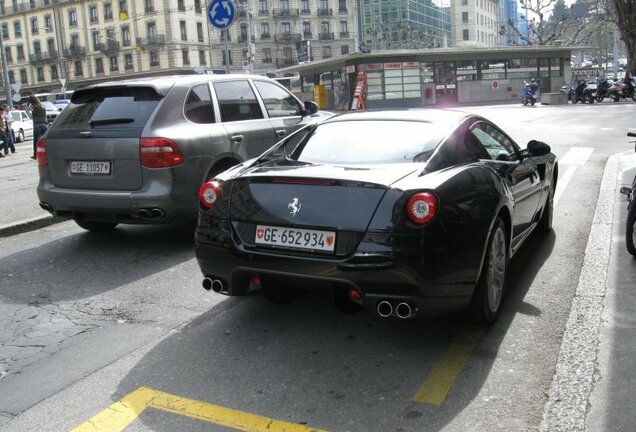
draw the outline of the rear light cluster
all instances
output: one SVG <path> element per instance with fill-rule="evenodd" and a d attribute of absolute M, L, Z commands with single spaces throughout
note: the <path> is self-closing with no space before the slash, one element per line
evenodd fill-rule
<path fill-rule="evenodd" d="M 205 183 L 200 187 L 199 192 L 199 197 L 201 205 L 209 209 L 213 207 L 220 198 L 221 190 L 221 182 L 217 180 L 212 180 Z"/>
<path fill-rule="evenodd" d="M 436 196 L 429 192 L 420 192 L 413 195 L 409 200 L 407 204 L 407 215 L 411 221 L 417 224 L 425 224 L 431 221 L 435 216 L 438 210 L 438 201 Z"/>
<path fill-rule="evenodd" d="M 184 156 L 175 142 L 166 138 L 141 138 L 139 143 L 140 149 L 140 157 L 142 166 L 149 168 L 164 168 L 177 166 L 184 162 L 185 158 Z"/>
<path fill-rule="evenodd" d="M 48 165 L 48 159 L 46 154 L 46 150 L 47 140 L 43 138 L 39 138 L 37 142 L 36 147 L 36 151 L 37 161 L 38 165 L 44 167 Z"/>

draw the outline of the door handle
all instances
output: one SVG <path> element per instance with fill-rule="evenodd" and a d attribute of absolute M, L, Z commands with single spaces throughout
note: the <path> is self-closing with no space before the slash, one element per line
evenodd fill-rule
<path fill-rule="evenodd" d="M 244 137 L 243 135 L 239 134 L 231 136 L 231 141 L 235 143 L 239 143 L 243 141 Z"/>
<path fill-rule="evenodd" d="M 278 137 L 282 137 L 286 135 L 287 133 L 287 131 L 283 129 L 278 129 L 280 130 L 276 130 L 276 132 L 275 132 Z"/>

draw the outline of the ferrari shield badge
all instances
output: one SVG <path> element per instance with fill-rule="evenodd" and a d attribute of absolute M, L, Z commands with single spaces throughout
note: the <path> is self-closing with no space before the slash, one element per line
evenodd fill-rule
<path fill-rule="evenodd" d="M 300 211 L 301 207 L 301 205 L 298 198 L 293 198 L 293 200 L 288 204 L 288 208 L 292 217 L 295 217 L 298 212 Z"/>

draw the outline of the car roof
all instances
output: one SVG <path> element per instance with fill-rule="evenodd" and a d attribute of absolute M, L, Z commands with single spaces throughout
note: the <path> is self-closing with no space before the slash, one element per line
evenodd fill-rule
<path fill-rule="evenodd" d="M 188 85 L 205 82 L 214 82 L 241 79 L 261 79 L 276 82 L 268 78 L 257 75 L 235 74 L 218 74 L 214 75 L 200 74 L 191 74 L 189 75 L 173 75 L 153 77 L 126 79 L 128 80 L 110 81 L 95 84 L 77 89 L 76 92 L 91 89 L 118 86 L 149 86 L 153 87 L 161 94 L 166 94 L 169 89 L 176 85 Z"/>
<path fill-rule="evenodd" d="M 325 120 L 322 124 L 343 121 L 375 120 L 382 121 L 417 121 L 437 124 L 458 125 L 464 120 L 469 117 L 478 117 L 473 114 L 459 110 L 443 109 L 398 109 L 376 110 L 348 112 L 336 115 Z"/>

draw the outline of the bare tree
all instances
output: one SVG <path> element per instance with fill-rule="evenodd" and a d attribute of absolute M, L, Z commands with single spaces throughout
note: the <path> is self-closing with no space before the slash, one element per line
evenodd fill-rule
<path fill-rule="evenodd" d="M 519 23 L 512 20 L 501 26 L 499 33 L 503 35 L 508 35 L 520 40 L 522 44 L 531 45 L 571 45 L 582 44 L 589 40 L 591 33 L 588 29 L 589 19 L 578 17 L 569 10 L 563 7 L 561 2 L 557 0 L 520 0 L 521 7 L 526 11 L 525 18 L 527 22 L 527 32 L 523 31 Z"/>
<path fill-rule="evenodd" d="M 617 26 L 621 39 L 625 44 L 627 56 L 627 69 L 633 77 L 636 75 L 636 6 L 634 0 L 612 0 L 611 2 L 599 1 L 598 8 L 604 8 L 604 12 L 610 15 Z"/>

